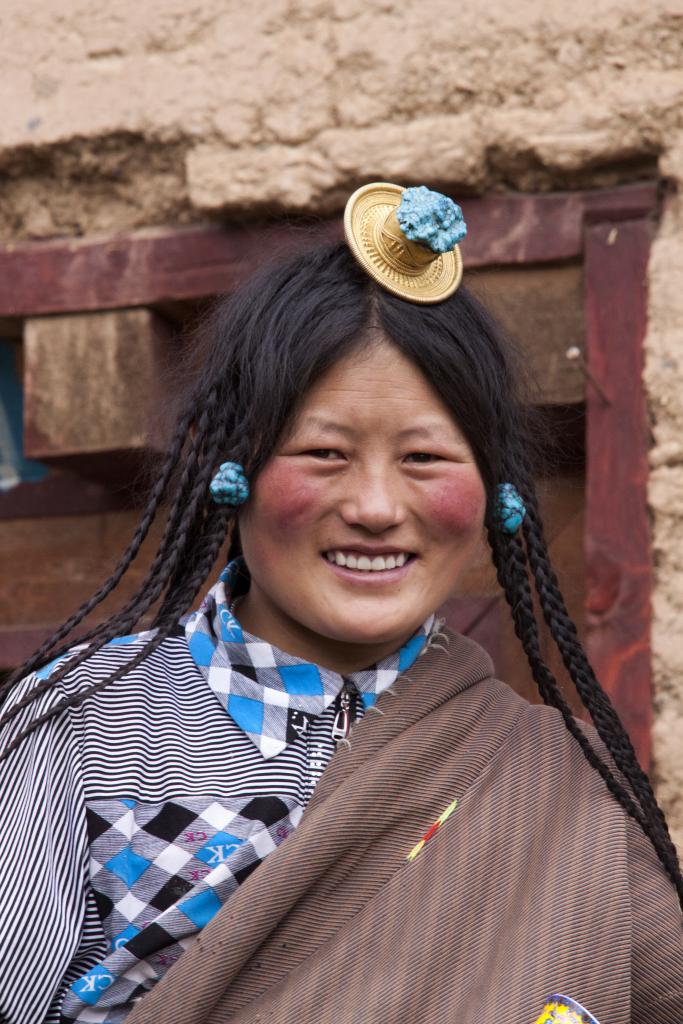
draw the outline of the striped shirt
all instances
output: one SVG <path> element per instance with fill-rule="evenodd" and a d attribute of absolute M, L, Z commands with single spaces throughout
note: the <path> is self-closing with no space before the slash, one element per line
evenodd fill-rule
<path fill-rule="evenodd" d="M 340 695 L 275 757 L 265 757 L 251 738 L 226 711 L 192 657 L 183 625 L 138 666 L 81 705 L 55 716 L 35 730 L 2 765 L 4 802 L 0 825 L 0 856 L 3 867 L 2 919 L 4 935 L 0 975 L 0 1020 L 13 1024 L 57 1024 L 61 1020 L 113 1024 L 123 1020 L 137 997 L 153 985 L 234 888 L 296 825 L 336 747 L 332 730 L 340 708 Z M 149 632 L 107 645 L 22 711 L 6 728 L 2 746 L 59 700 L 105 678 L 138 653 Z M 121 958 L 156 935 L 154 955 L 144 955 L 136 969 L 125 974 Z M 375 666 L 383 690 L 399 672 L 397 656 Z M 428 619 L 403 662 L 401 671 L 416 657 L 433 623 Z M 34 674 L 15 687 L 7 706 L 14 704 L 37 682 Z M 356 692 L 352 717 L 361 718 L 365 705 Z M 172 930 L 181 919 L 187 925 L 183 933 Z M 171 916 L 167 934 L 159 929 Z M 338 676 L 338 695 L 345 681 Z"/>

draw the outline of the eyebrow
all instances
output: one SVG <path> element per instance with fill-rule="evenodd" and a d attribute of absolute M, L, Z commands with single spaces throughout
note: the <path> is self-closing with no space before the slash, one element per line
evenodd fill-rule
<path fill-rule="evenodd" d="M 406 427 L 397 433 L 397 438 L 403 440 L 413 438 L 428 440 L 442 439 L 444 432 L 442 425 L 434 423 Z M 301 425 L 303 429 L 310 427 L 326 432 L 337 433 L 347 436 L 352 436 L 355 432 L 354 428 L 314 415 L 309 415 Z M 455 426 L 456 440 L 463 441 L 463 436 L 460 430 Z"/>
<path fill-rule="evenodd" d="M 314 428 L 324 432 L 339 433 L 349 436 L 354 433 L 353 428 L 345 426 L 334 421 L 325 419 L 314 415 L 309 415 L 301 424 L 301 428 Z"/>
<path fill-rule="evenodd" d="M 400 431 L 397 435 L 400 439 L 415 437 L 420 439 L 433 440 L 441 439 L 444 433 L 443 428 L 436 424 L 431 425 L 419 425 L 407 427 Z M 458 431 L 458 438 L 461 433 Z"/>

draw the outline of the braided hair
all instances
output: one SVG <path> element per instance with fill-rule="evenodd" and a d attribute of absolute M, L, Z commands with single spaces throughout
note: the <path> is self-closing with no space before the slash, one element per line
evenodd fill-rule
<path fill-rule="evenodd" d="M 132 632 L 145 616 L 152 626 L 137 654 L 103 680 L 80 689 L 34 717 L 0 752 L 5 759 L 29 734 L 47 720 L 125 676 L 159 647 L 194 601 L 228 536 L 231 556 L 240 550 L 234 509 L 211 502 L 208 486 L 219 464 L 227 459 L 240 462 L 253 482 L 294 419 L 303 395 L 329 367 L 367 342 L 369 333 L 377 330 L 419 368 L 452 413 L 469 442 L 487 492 L 486 529 L 496 573 L 512 615 L 513 623 L 544 703 L 557 708 L 567 728 L 615 798 L 646 834 L 683 902 L 683 878 L 666 822 L 625 730 L 594 673 L 571 620 L 550 561 L 533 482 L 535 441 L 532 410 L 520 397 L 513 350 L 483 306 L 463 286 L 443 303 L 425 307 L 412 304 L 383 291 L 359 268 L 345 244 L 333 244 L 263 269 L 235 294 L 218 302 L 199 330 L 200 365 L 133 539 L 109 579 L 65 622 L 5 684 L 4 693 L 47 661 L 65 660 L 34 677 L 22 697 L 10 703 L 0 721 L 3 726 L 114 638 Z M 75 628 L 119 585 L 162 509 L 166 519 L 158 548 L 138 589 L 118 611 L 80 637 L 77 649 L 68 643 Z M 603 758 L 573 714 L 541 652 L 538 607 L 563 664 L 612 761 Z M 513 482 L 528 509 L 521 532 L 512 536 L 499 531 L 495 521 L 496 488 L 503 481 Z"/>

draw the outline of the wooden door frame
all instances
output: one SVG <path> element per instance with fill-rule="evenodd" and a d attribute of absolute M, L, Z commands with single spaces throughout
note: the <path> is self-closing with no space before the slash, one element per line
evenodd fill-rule
<path fill-rule="evenodd" d="M 649 433 L 646 401 L 642 383 L 643 345 L 647 314 L 647 262 L 658 198 L 657 183 L 647 182 L 613 189 L 539 195 L 511 194 L 464 200 L 470 232 L 463 250 L 466 268 L 503 267 L 582 261 L 584 266 L 586 406 L 587 410 L 586 520 L 585 537 L 588 648 L 597 673 L 630 732 L 643 767 L 650 765 L 652 700 L 650 641 L 652 565 L 647 493 Z M 107 238 L 65 239 L 6 245 L 0 251 L 0 323 L 18 324 L 25 317 L 145 306 L 162 310 L 168 305 L 230 291 L 259 264 L 264 253 L 301 251 L 317 241 L 342 237 L 340 220 L 313 223 L 248 226 L 203 225 L 185 228 L 162 228 Z M 121 507 L 121 498 L 97 484 L 68 479 L 65 485 L 53 480 L 21 485 L 0 497 L 0 518 L 99 511 Z M 17 637 L 16 652 L 25 644 Z"/>
<path fill-rule="evenodd" d="M 647 323 L 647 270 L 654 222 L 646 216 L 617 222 L 602 219 L 587 225 L 584 243 L 587 386 L 586 530 L 585 534 L 587 631 L 589 652 L 598 677 L 615 705 L 632 739 L 643 767 L 648 770 L 651 757 L 652 693 L 650 633 L 653 565 L 647 492 L 651 438 L 646 397 L 643 384 L 644 354 L 643 344 Z"/>

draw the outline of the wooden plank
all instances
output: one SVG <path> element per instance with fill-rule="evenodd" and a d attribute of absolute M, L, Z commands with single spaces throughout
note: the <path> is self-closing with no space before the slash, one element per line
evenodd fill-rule
<path fill-rule="evenodd" d="M 5 647 L 4 664 L 20 663 L 36 646 L 98 589 L 119 563 L 122 553 L 136 531 L 139 519 L 138 512 L 132 510 L 112 513 L 55 517 L 49 524 L 34 518 L 3 521 L 0 530 L 0 564 L 4 567 L 0 588 L 0 647 Z M 117 588 L 75 632 L 80 635 L 124 605 L 135 593 L 145 576 L 162 535 L 164 525 L 163 518 L 153 526 L 139 553 Z"/>
<path fill-rule="evenodd" d="M 589 651 L 599 679 L 613 701 L 633 741 L 643 768 L 648 768 L 651 749 L 652 693 L 649 632 L 652 569 L 647 497 L 649 435 L 646 402 L 642 385 L 643 346 L 647 312 L 646 276 L 652 226 L 643 219 L 593 225 L 587 229 L 585 265 L 586 299 L 587 417 L 587 500 L 586 504 L 587 626 Z"/>
<path fill-rule="evenodd" d="M 36 459 L 163 447 L 162 412 L 167 399 L 162 392 L 167 361 L 172 358 L 172 331 L 163 319 L 147 308 L 117 311 L 28 318 L 24 333 L 24 455 Z"/>
<path fill-rule="evenodd" d="M 557 265 L 485 268 L 471 274 L 468 279 L 468 287 L 500 321 L 517 344 L 523 360 L 524 370 L 532 389 L 530 397 L 534 404 L 571 406 L 584 402 L 585 377 L 578 361 L 567 359 L 567 351 L 575 347 L 583 348 L 585 334 L 582 267 L 576 262 Z"/>
<path fill-rule="evenodd" d="M 16 245 L 12 242 L 0 250 L 0 317 L 19 317 L 161 304 L 174 301 L 196 299 L 231 290 L 268 257 L 279 251 L 300 252 L 314 244 L 341 237 L 341 222 L 337 219 L 306 225 L 299 223 L 242 226 L 238 225 L 163 228 L 120 237 L 97 239 L 65 239 Z M 655 184 L 641 183 L 614 190 L 536 195 L 513 193 L 483 198 L 462 198 L 470 231 L 462 250 L 467 267 L 562 261 L 581 257 L 584 218 L 608 215 L 612 218 L 644 216 L 655 208 L 657 197 Z"/>

